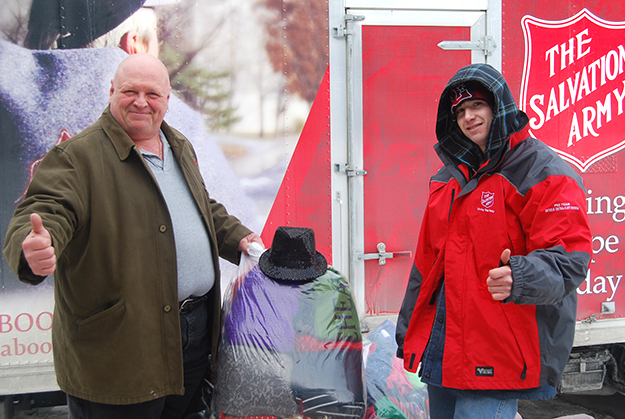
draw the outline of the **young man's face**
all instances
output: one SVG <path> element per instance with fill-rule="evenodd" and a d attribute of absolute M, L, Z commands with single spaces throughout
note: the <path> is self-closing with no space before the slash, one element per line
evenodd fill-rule
<path fill-rule="evenodd" d="M 460 128 L 464 135 L 477 145 L 484 151 L 489 137 L 493 116 L 493 112 L 491 107 L 486 101 L 479 99 L 467 100 L 459 105 L 455 110 L 456 120 Z"/>

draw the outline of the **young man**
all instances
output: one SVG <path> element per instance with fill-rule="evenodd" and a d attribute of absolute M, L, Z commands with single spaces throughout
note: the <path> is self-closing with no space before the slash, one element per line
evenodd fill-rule
<path fill-rule="evenodd" d="M 581 178 L 547 146 L 528 134 L 528 116 L 517 108 L 507 83 L 499 72 L 486 64 L 474 64 L 459 70 L 441 94 L 436 129 L 438 141 L 435 148 L 444 165 L 431 179 L 429 200 L 423 219 L 415 260 L 399 315 L 397 328 L 398 356 L 403 357 L 406 369 L 420 372 L 423 381 L 428 384 L 432 419 L 515 418 L 518 398 L 553 398 L 573 343 L 577 300 L 576 289 L 584 280 L 591 257 L 591 236 L 584 203 L 585 193 Z"/>

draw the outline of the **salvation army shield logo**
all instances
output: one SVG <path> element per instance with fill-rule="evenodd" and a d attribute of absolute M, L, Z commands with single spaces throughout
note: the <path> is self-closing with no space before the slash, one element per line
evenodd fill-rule
<path fill-rule="evenodd" d="M 484 208 L 490 208 L 493 206 L 494 202 L 494 198 L 495 194 L 492 192 L 482 191 L 481 199 L 481 203 Z"/>
<path fill-rule="evenodd" d="M 526 15 L 522 20 L 525 42 L 525 59 L 521 90 L 520 108 L 527 113 L 530 119 L 529 127 L 531 134 L 551 147 L 566 160 L 584 172 L 592 165 L 600 160 L 625 148 L 625 22 L 611 22 L 600 19 L 584 8 L 573 17 L 560 21 L 547 21 Z"/>

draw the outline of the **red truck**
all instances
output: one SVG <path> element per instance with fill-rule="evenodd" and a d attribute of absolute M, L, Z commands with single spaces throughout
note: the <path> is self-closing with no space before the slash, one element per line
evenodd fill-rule
<path fill-rule="evenodd" d="M 625 234 L 625 190 L 623 184 L 625 149 L 625 41 L 625 8 L 620 1 L 551 0 L 479 0 L 430 2 L 417 0 L 329 0 L 329 66 L 265 226 L 264 241 L 268 244 L 277 225 L 300 225 L 315 228 L 320 251 L 329 256 L 332 264 L 350 277 L 363 323 L 373 325 L 386 316 L 394 316 L 400 307 L 417 242 L 419 227 L 427 197 L 428 179 L 441 164 L 434 151 L 437 101 L 446 83 L 458 69 L 470 63 L 486 62 L 500 70 L 509 83 L 519 107 L 529 115 L 531 134 L 549 145 L 582 176 L 587 190 L 586 208 L 591 224 L 594 254 L 585 282 L 579 287 L 575 348 L 560 386 L 560 392 L 589 392 L 607 394 L 625 390 L 625 286 L 620 286 L 625 270 L 624 244 Z"/>

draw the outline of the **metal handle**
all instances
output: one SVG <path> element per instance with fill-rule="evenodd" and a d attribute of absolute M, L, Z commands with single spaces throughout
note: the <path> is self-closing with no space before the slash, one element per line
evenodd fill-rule
<path fill-rule="evenodd" d="M 385 243 L 381 242 L 377 244 L 378 253 L 369 253 L 365 254 L 361 253 L 357 253 L 357 260 L 367 260 L 378 259 L 379 266 L 385 265 L 388 258 L 407 257 L 411 257 L 413 252 L 409 251 L 387 252 Z"/>

